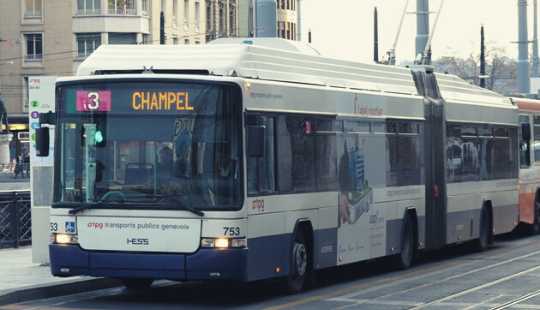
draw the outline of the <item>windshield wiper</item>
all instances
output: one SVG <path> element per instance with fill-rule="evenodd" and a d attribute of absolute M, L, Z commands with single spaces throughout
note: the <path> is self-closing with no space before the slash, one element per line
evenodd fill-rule
<path fill-rule="evenodd" d="M 204 216 L 204 212 L 200 210 L 194 208 L 189 205 L 175 199 L 171 196 L 165 195 L 147 195 L 143 197 L 148 199 L 157 198 L 161 198 L 173 203 L 177 206 L 179 206 L 195 214 L 200 216 Z"/>
<path fill-rule="evenodd" d="M 84 210 L 89 209 L 100 206 L 104 204 L 114 202 L 118 203 L 122 203 L 126 202 L 126 199 L 124 198 L 120 198 L 122 199 L 114 200 L 101 200 L 95 203 L 91 203 L 85 204 L 76 208 L 69 210 L 68 213 L 70 215 L 74 215 L 79 212 Z"/>

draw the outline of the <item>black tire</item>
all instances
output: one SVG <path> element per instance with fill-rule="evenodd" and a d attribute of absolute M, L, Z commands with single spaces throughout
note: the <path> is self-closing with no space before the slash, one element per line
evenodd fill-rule
<path fill-rule="evenodd" d="M 415 249 L 415 245 L 414 224 L 412 216 L 408 214 L 404 223 L 402 232 L 401 241 L 401 252 L 395 256 L 396 258 L 396 267 L 400 270 L 405 270 L 409 268 L 413 260 Z"/>
<path fill-rule="evenodd" d="M 290 273 L 284 279 L 286 292 L 290 294 L 295 294 L 300 292 L 304 284 L 307 272 L 308 272 L 308 261 L 309 257 L 306 244 L 305 238 L 303 233 L 299 227 L 295 237 L 292 246 L 290 258 Z"/>
<path fill-rule="evenodd" d="M 535 235 L 539 234 L 540 230 L 540 204 L 537 200 L 535 203 L 534 214 L 534 222 L 528 226 L 528 234 L 531 235 Z"/>
<path fill-rule="evenodd" d="M 487 248 L 490 236 L 490 227 L 489 218 L 490 218 L 488 213 L 486 207 L 482 207 L 479 228 L 479 238 L 474 241 L 474 249 L 478 252 L 482 252 L 486 250 Z"/>
<path fill-rule="evenodd" d="M 121 279 L 122 283 L 125 287 L 129 289 L 140 290 L 148 289 L 152 284 L 154 280 L 153 279 L 141 278 L 123 278 L 124 279 Z"/>

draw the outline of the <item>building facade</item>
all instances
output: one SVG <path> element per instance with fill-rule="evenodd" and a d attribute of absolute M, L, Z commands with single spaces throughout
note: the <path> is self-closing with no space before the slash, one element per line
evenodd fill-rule
<path fill-rule="evenodd" d="M 299 16 L 300 0 L 276 0 L 277 18 L 277 30 L 276 36 L 280 38 L 297 41 L 299 38 L 298 18 Z M 238 0 L 238 33 L 240 37 L 255 37 L 256 35 L 256 0 Z"/>
<path fill-rule="evenodd" d="M 28 78 L 34 76 L 73 76 L 79 66 L 100 44 L 206 44 L 206 22 L 207 0 L 0 0 L 0 91 L 6 103 L 9 117 L 10 129 L 14 133 L 12 146 L 16 154 L 28 148 L 18 139 L 20 135 L 24 143 L 28 143 L 28 117 Z M 227 23 L 236 27 L 236 10 L 228 10 L 227 16 L 235 21 Z M 220 4 L 225 2 L 230 7 L 229 1 L 211 1 Z"/>
<path fill-rule="evenodd" d="M 206 22 L 206 41 L 208 42 L 218 38 L 231 37 L 239 37 L 238 16 L 238 0 L 205 0 L 205 6 L 206 12 L 205 16 Z"/>
<path fill-rule="evenodd" d="M 256 0 L 0 0 L 0 91 L 6 103 L 9 117 L 10 130 L 14 133 L 12 142 L 13 156 L 28 148 L 28 92 L 29 78 L 36 76 L 73 76 L 80 64 L 97 48 L 102 44 L 204 44 L 217 38 L 230 37 L 254 37 L 256 28 L 255 12 Z M 277 0 L 277 37 L 298 41 L 298 16 L 299 0 Z"/>

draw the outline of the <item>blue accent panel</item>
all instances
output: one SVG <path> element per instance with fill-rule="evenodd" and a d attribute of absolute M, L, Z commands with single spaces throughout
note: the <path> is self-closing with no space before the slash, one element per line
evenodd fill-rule
<path fill-rule="evenodd" d="M 314 232 L 315 243 L 314 248 L 314 268 L 319 269 L 336 266 L 337 264 L 337 233 L 337 228 L 327 229 L 319 230 Z"/>
<path fill-rule="evenodd" d="M 164 270 L 126 269 L 105 269 L 93 268 L 91 271 L 91 276 L 98 277 L 121 278 L 143 278 L 162 279 L 181 280 L 185 280 L 185 272 L 176 270 Z"/>
<path fill-rule="evenodd" d="M 426 219 L 425 216 L 420 216 L 417 218 L 418 224 L 418 228 L 417 226 L 418 232 L 418 236 L 417 245 L 418 249 L 424 249 L 425 247 L 426 231 L 425 227 L 426 223 L 425 224 Z M 423 244 L 421 245 L 420 246 L 420 241 Z"/>
<path fill-rule="evenodd" d="M 89 264 L 89 255 L 78 246 L 74 245 L 65 245 L 49 244 L 49 256 L 51 264 L 51 273 L 55 276 L 59 276 L 64 277 L 80 275 L 90 275 Z M 69 269 L 69 272 L 60 272 L 60 268 L 65 268 Z"/>
<path fill-rule="evenodd" d="M 91 275 L 97 277 L 101 276 L 110 277 L 133 277 L 154 278 L 185 279 L 185 256 L 177 254 L 162 254 L 140 253 L 112 253 L 94 252 L 90 254 L 90 263 Z"/>
<path fill-rule="evenodd" d="M 250 281 L 283 276 L 287 275 L 290 271 L 289 259 L 290 255 L 291 247 L 292 234 L 285 234 L 281 235 L 277 235 L 250 239 L 249 238 L 248 243 L 249 250 L 247 265 L 247 280 Z M 276 268 L 280 268 L 280 272 L 276 273 Z"/>
<path fill-rule="evenodd" d="M 186 257 L 186 261 L 187 279 L 205 280 L 212 279 L 224 280 L 222 279 L 231 280 L 246 281 L 246 272 L 245 268 L 247 259 L 247 250 L 243 249 L 229 249 L 225 250 L 211 249 L 202 249 L 193 255 L 191 255 Z M 219 272 L 219 276 L 215 275 Z"/>
<path fill-rule="evenodd" d="M 184 255 L 172 254 L 133 253 L 103 253 L 94 252 L 90 254 L 90 268 L 111 269 L 137 269 L 160 270 L 185 270 Z"/>
<path fill-rule="evenodd" d="M 177 254 L 129 253 L 116 253 L 87 251 L 75 245 L 59 245 L 51 244 L 49 248 L 51 267 L 51 273 L 56 276 L 64 277 L 82 275 L 116 278 L 133 277 L 161 279 L 182 280 L 188 279 L 193 280 L 231 280 L 246 281 L 246 273 L 247 251 L 243 249 L 231 249 L 227 250 L 205 249 L 189 256 Z M 60 272 L 60 268 L 68 268 L 70 272 Z M 220 273 L 219 277 L 211 275 L 216 273 Z"/>

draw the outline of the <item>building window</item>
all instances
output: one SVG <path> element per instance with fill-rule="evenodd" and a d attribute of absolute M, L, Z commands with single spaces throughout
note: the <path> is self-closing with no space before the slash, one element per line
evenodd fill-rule
<path fill-rule="evenodd" d="M 227 24 L 227 20 L 224 3 L 220 2 L 219 5 L 219 31 L 222 32 L 226 30 L 225 28 Z"/>
<path fill-rule="evenodd" d="M 177 19 L 178 13 L 178 0 L 173 0 L 173 27 L 176 28 L 178 27 Z"/>
<path fill-rule="evenodd" d="M 141 4 L 142 6 L 142 14 L 146 16 L 148 15 L 148 0 L 142 0 Z"/>
<path fill-rule="evenodd" d="M 26 59 L 29 60 L 41 60 L 43 56 L 43 45 L 42 34 L 26 34 L 25 36 L 26 48 Z"/>
<path fill-rule="evenodd" d="M 142 40 L 144 41 L 140 42 L 144 45 L 144 44 L 148 44 L 149 40 L 148 42 L 149 38 L 149 34 L 143 34 L 142 36 Z"/>
<path fill-rule="evenodd" d="M 101 14 L 101 0 L 77 0 L 77 15 L 90 15 Z"/>
<path fill-rule="evenodd" d="M 200 31 L 200 4 L 199 2 L 195 2 L 195 32 L 199 33 Z"/>
<path fill-rule="evenodd" d="M 234 2 L 235 1 L 231 1 L 229 5 L 229 28 L 230 36 L 235 37 L 237 36 L 238 28 L 237 30 L 236 20 L 237 16 L 236 5 Z"/>
<path fill-rule="evenodd" d="M 189 39 L 185 39 L 184 45 L 185 43 L 185 45 L 189 45 L 190 44 L 190 40 Z"/>
<path fill-rule="evenodd" d="M 136 0 L 108 0 L 108 13 L 110 14 L 121 15 L 136 15 L 136 10 L 135 3 L 136 5 Z"/>
<path fill-rule="evenodd" d="M 135 33 L 109 33 L 109 44 L 137 44 L 136 37 L 137 39 L 137 34 Z"/>
<path fill-rule="evenodd" d="M 26 8 L 25 13 L 25 17 L 41 17 L 42 15 L 42 0 L 25 0 Z"/>
<path fill-rule="evenodd" d="M 178 45 L 179 43 L 179 39 L 176 37 L 173 38 L 173 43 L 174 45 Z"/>
<path fill-rule="evenodd" d="M 76 34 L 76 36 L 78 47 L 78 58 L 84 58 L 88 57 L 92 53 L 93 53 L 95 49 L 101 45 L 101 33 L 86 33 L 84 34 Z"/>
<path fill-rule="evenodd" d="M 189 2 L 190 1 L 186 0 L 184 2 L 184 30 L 189 30 Z"/>

